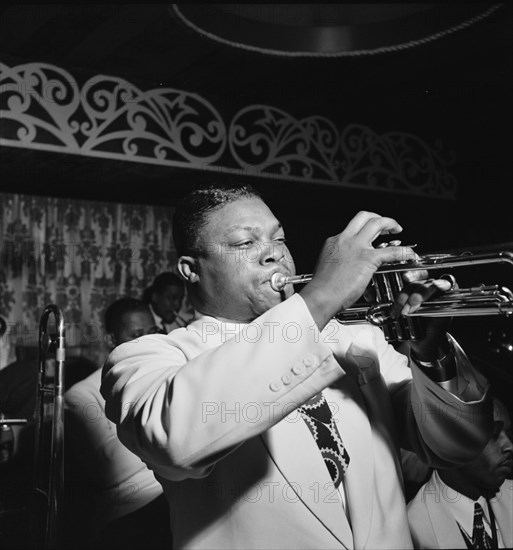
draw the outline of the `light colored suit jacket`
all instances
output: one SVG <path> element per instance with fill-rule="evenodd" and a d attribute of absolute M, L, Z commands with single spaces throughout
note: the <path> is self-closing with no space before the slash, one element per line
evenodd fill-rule
<path fill-rule="evenodd" d="M 408 505 L 407 512 L 415 548 L 422 549 L 467 549 L 466 544 L 460 530 L 448 504 L 448 498 L 467 498 L 451 489 L 451 495 L 445 495 L 436 482 L 433 474 L 427 483 L 423 485 L 415 497 Z M 513 480 L 506 480 L 501 487 L 495 498 L 490 501 L 504 548 L 513 548 Z"/>
<path fill-rule="evenodd" d="M 82 470 L 85 474 L 96 497 L 94 510 L 91 523 L 98 530 L 111 521 L 141 508 L 162 494 L 162 488 L 151 470 L 133 453 L 118 440 L 116 427 L 105 415 L 105 402 L 100 393 L 101 369 L 98 369 L 85 379 L 73 385 L 65 394 L 67 436 Z"/>
<path fill-rule="evenodd" d="M 164 488 L 171 509 L 171 527 L 176 548 L 394 548 L 411 548 L 398 455 L 398 443 L 393 407 L 402 418 L 401 429 L 407 434 L 410 447 L 435 465 L 468 460 L 482 450 L 492 429 L 492 406 L 477 387 L 465 383 L 465 393 L 476 400 L 466 404 L 443 390 L 413 366 L 414 387 L 406 358 L 386 343 L 380 330 L 368 325 L 343 326 L 333 320 L 320 334 L 301 296 L 295 295 L 246 326 L 236 327 L 206 316 L 168 335 L 151 335 L 116 348 L 105 365 L 102 391 L 107 403 L 107 416 L 117 423 L 120 439 L 152 468 Z M 314 439 L 294 409 L 319 392 L 324 391 L 351 459 L 344 481 L 348 506 L 346 515 Z"/>

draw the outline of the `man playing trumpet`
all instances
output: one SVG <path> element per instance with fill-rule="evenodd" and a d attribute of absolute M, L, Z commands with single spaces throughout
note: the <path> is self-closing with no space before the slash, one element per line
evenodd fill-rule
<path fill-rule="evenodd" d="M 297 294 L 290 284 L 278 292 L 270 285 L 273 274 L 293 275 L 296 270 L 280 223 L 252 187 L 216 187 L 191 192 L 181 203 L 174 218 L 174 240 L 179 256 L 178 269 L 184 279 L 197 318 L 188 326 L 165 335 L 145 335 L 137 345 L 120 345 L 105 364 L 102 388 L 108 417 L 118 425 L 118 434 L 123 443 L 149 465 L 163 486 L 171 510 L 171 527 L 176 548 L 412 548 L 402 489 L 398 446 L 412 450 L 433 467 L 448 467 L 470 461 L 485 447 L 492 429 L 492 408 L 483 378 L 472 368 L 462 350 L 437 321 L 427 328 L 425 339 L 410 343 L 410 356 L 397 353 L 385 340 L 380 329 L 369 324 L 343 325 L 332 319 L 335 314 L 352 306 L 365 290 L 374 272 L 385 262 L 396 262 L 415 255 L 411 247 L 397 246 L 374 248 L 373 243 L 379 235 L 399 233 L 402 229 L 396 221 L 370 212 L 359 212 L 341 233 L 328 239 L 320 253 L 312 280 Z M 393 315 L 412 313 L 430 296 L 448 289 L 448 281 L 415 280 L 396 299 Z M 449 392 L 438 381 L 449 378 Z"/>

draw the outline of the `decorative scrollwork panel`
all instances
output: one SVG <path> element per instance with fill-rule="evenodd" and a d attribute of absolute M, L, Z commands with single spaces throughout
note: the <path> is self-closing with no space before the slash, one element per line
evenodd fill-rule
<path fill-rule="evenodd" d="M 290 114 L 273 106 L 251 105 L 240 109 L 227 124 L 213 105 L 197 94 L 170 88 L 161 88 L 143 91 L 127 81 L 113 76 L 96 75 L 80 85 L 70 73 L 58 67 L 40 63 L 31 63 L 10 67 L 0 62 L 0 144 L 122 160 L 281 179 L 447 198 L 455 197 L 456 179 L 448 170 L 454 162 L 454 155 L 443 152 L 441 147 L 433 148 L 418 137 L 408 133 L 392 132 L 379 135 L 365 125 L 351 124 L 340 131 L 331 120 L 318 116 L 296 119 Z"/>

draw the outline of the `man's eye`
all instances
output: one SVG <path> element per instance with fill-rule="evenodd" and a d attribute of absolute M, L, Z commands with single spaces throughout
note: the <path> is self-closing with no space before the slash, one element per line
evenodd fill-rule
<path fill-rule="evenodd" d="M 247 248 L 253 244 L 254 243 L 250 240 L 248 240 L 240 242 L 235 245 L 236 246 L 239 248 Z"/>
<path fill-rule="evenodd" d="M 497 440 L 499 437 L 504 428 L 503 422 L 495 422 L 494 424 L 494 428 L 492 434 L 492 438 L 493 440 Z"/>

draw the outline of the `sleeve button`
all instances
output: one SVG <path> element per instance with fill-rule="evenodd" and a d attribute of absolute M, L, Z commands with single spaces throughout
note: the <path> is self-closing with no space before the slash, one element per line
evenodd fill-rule
<path fill-rule="evenodd" d="M 297 375 L 302 374 L 304 371 L 305 370 L 303 365 L 301 364 L 299 364 L 292 367 L 292 372 Z"/>
<path fill-rule="evenodd" d="M 315 366 L 317 362 L 315 357 L 312 355 L 308 355 L 304 358 L 303 362 L 306 367 L 311 367 Z"/>
<path fill-rule="evenodd" d="M 291 383 L 292 379 L 292 377 L 288 374 L 286 374 L 282 376 L 281 381 L 282 381 L 284 385 L 288 385 Z"/>

